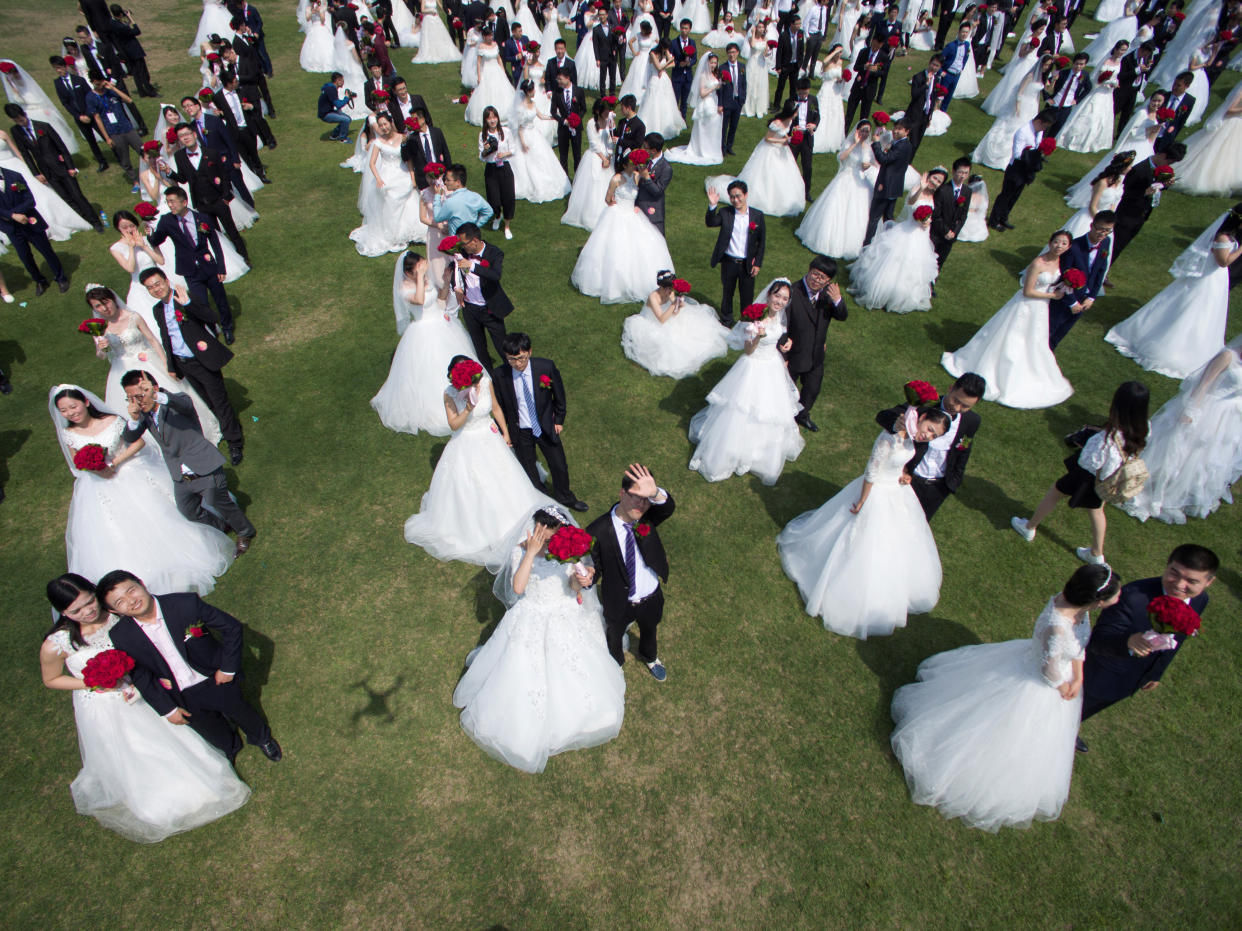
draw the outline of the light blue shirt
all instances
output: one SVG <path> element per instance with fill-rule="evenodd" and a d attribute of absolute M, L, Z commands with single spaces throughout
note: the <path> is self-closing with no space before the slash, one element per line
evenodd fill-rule
<path fill-rule="evenodd" d="M 436 195 L 433 216 L 436 222 L 448 221 L 448 234 L 455 234 L 460 225 L 471 221 L 482 228 L 492 217 L 493 211 L 482 196 L 465 188 L 461 188 L 448 195 Z"/>
<path fill-rule="evenodd" d="M 173 354 L 181 358 L 194 358 L 193 353 L 183 339 L 176 317 L 177 304 L 171 298 L 163 304 L 163 313 Z"/>

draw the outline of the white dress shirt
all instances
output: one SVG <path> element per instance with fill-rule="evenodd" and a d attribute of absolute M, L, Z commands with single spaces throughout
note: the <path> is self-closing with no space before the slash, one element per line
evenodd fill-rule
<path fill-rule="evenodd" d="M 638 544 L 637 536 L 635 536 L 635 592 L 629 600 L 633 603 L 641 601 L 653 594 L 659 588 L 659 579 L 655 572 L 646 564 Z M 627 546 L 627 536 L 631 531 L 618 515 L 616 506 L 611 513 L 614 531 L 620 548 L 623 565 Z M 666 497 L 666 493 L 661 488 L 657 497 L 662 495 Z"/>
<path fill-rule="evenodd" d="M 1075 72 L 1071 72 L 1061 91 L 1057 96 L 1057 106 L 1060 107 L 1072 106 L 1071 96 L 1078 83 L 1080 75 Z"/>
<path fill-rule="evenodd" d="M 153 622 L 143 622 L 135 619 L 138 627 L 150 641 L 168 665 L 178 688 L 182 692 L 208 679 L 190 667 L 177 648 L 170 632 L 162 615 L 158 600 L 154 604 L 156 616 Z M 168 715 L 174 714 L 178 709 L 174 708 Z"/>
<path fill-rule="evenodd" d="M 224 95 L 225 99 L 233 113 L 238 127 L 246 129 L 247 123 L 243 106 L 242 101 L 236 91 L 225 90 Z"/>
<path fill-rule="evenodd" d="M 479 277 L 473 270 L 474 266 L 472 265 L 471 270 L 463 273 L 462 277 L 464 285 L 465 303 L 480 306 L 485 304 L 484 298 L 481 292 L 481 287 Z"/>
<path fill-rule="evenodd" d="M 522 429 L 532 429 L 535 421 L 535 412 L 528 408 L 526 398 L 526 392 L 529 388 L 531 398 L 534 398 L 534 384 L 529 363 L 524 371 L 512 370 L 512 378 L 518 409 L 518 426 Z"/>
<path fill-rule="evenodd" d="M 944 477 L 948 451 L 952 448 L 960 424 L 961 414 L 952 415 L 950 425 L 944 434 L 929 441 L 926 452 L 913 472 L 916 476 L 929 481 L 934 481 Z"/>
<path fill-rule="evenodd" d="M 1025 122 L 1014 133 L 1011 156 L 1011 163 L 1019 158 L 1026 149 L 1037 146 L 1042 139 L 1043 133 L 1035 131 L 1031 122 Z"/>
<path fill-rule="evenodd" d="M 747 248 L 749 229 L 749 209 L 739 212 L 735 210 L 731 237 L 726 252 L 727 256 L 737 259 L 745 259 L 747 254 Z"/>

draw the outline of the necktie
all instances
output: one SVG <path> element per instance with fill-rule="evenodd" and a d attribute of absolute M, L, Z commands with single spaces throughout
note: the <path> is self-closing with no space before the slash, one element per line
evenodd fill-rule
<path fill-rule="evenodd" d="M 427 162 L 432 162 L 434 159 L 429 134 L 424 133 L 423 137 L 425 157 Z"/>
<path fill-rule="evenodd" d="M 195 123 L 196 129 L 196 133 L 200 142 L 205 143 L 205 137 L 204 122 L 201 118 Z"/>
<path fill-rule="evenodd" d="M 182 223 L 186 236 L 193 242 L 197 242 L 189 217 L 188 213 L 182 217 Z"/>
<path fill-rule="evenodd" d="M 530 382 L 531 375 L 529 369 L 525 372 L 521 374 L 520 379 L 531 425 L 532 434 L 537 438 L 542 437 L 542 431 L 538 421 L 533 394 Z"/>
<path fill-rule="evenodd" d="M 624 524 L 626 534 L 625 563 L 628 585 L 629 596 L 631 600 L 636 597 L 636 573 L 637 567 L 635 535 L 632 524 Z"/>

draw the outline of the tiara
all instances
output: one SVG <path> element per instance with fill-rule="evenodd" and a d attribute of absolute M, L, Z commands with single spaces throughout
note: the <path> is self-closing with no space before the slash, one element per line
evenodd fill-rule
<path fill-rule="evenodd" d="M 555 505 L 540 508 L 541 511 L 553 515 L 565 525 L 571 525 L 573 522 L 568 513 Z"/>
<path fill-rule="evenodd" d="M 1106 563 L 1104 567 L 1108 569 L 1108 574 L 1102 585 L 1097 588 L 1097 594 L 1103 592 L 1111 582 L 1113 578 L 1113 570 Z"/>

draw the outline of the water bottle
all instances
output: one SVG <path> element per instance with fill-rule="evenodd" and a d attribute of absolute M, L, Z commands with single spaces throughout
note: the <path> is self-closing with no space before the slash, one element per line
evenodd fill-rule
<path fill-rule="evenodd" d="M 100 211 L 99 216 L 101 225 L 105 228 L 109 228 L 109 223 L 107 215 L 105 211 Z"/>

